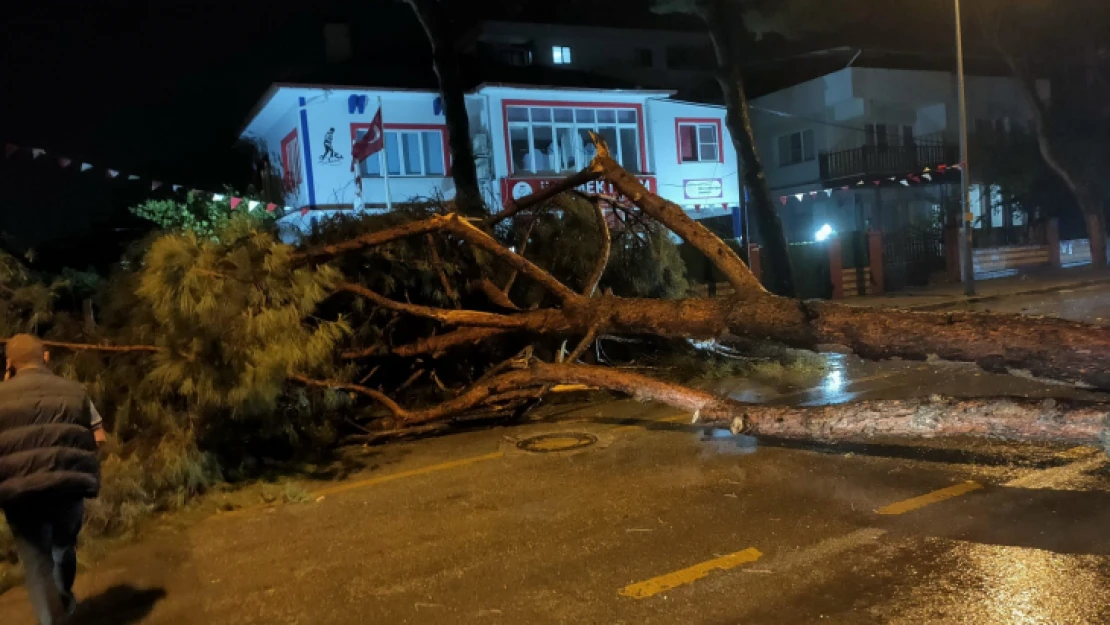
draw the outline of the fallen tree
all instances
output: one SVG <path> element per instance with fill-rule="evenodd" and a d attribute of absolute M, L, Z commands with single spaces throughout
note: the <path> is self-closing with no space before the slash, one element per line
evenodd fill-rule
<path fill-rule="evenodd" d="M 156 359 L 148 377 L 199 406 L 220 408 L 235 418 L 271 410 L 288 394 L 288 382 L 319 392 L 365 397 L 381 408 L 366 429 L 396 431 L 454 419 L 476 410 L 520 415 L 560 384 L 588 385 L 691 411 L 694 420 L 728 425 L 737 433 L 842 440 L 878 435 L 909 436 L 973 435 L 1092 444 L 1105 435 L 1107 407 L 997 400 L 872 402 L 816 408 L 774 408 L 748 405 L 695 388 L 617 368 L 578 362 L 599 335 L 699 339 L 752 339 L 812 350 L 827 344 L 842 345 L 867 358 L 943 359 L 972 362 L 990 371 L 1024 370 L 1039 376 L 1110 390 L 1110 329 L 1048 318 L 969 313 L 931 313 L 857 308 L 832 302 L 795 300 L 768 293 L 731 248 L 673 204 L 649 192 L 611 158 L 602 142 L 590 168 L 533 198 L 523 198 L 483 221 L 448 212 L 433 212 L 352 237 L 295 251 L 258 233 L 245 234 L 221 248 L 194 240 L 171 241 L 148 258 L 139 290 L 163 336 L 147 345 L 132 344 L 119 350 Z M 597 288 L 614 251 L 653 237 L 650 223 L 667 228 L 708 258 L 735 289 L 734 297 L 664 299 L 620 296 Z M 596 241 L 579 282 L 572 286 L 527 256 L 525 249 L 546 227 L 561 198 L 583 180 L 605 178 L 624 199 L 589 197 Z M 423 273 L 419 281 L 435 295 L 417 301 L 396 287 L 397 275 L 418 266 Z M 387 369 L 399 376 L 392 390 L 366 382 Z M 451 358 L 456 371 L 454 387 L 441 382 L 442 364 Z M 104 350 L 105 344 L 57 344 L 62 348 Z M 412 395 L 417 386 L 433 392 Z M 410 245 L 425 246 L 417 257 Z M 624 224 L 611 233 L 608 223 Z"/>

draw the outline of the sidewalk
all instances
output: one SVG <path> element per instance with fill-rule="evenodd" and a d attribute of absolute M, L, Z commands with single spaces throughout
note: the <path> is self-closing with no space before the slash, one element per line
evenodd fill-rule
<path fill-rule="evenodd" d="M 886 307 L 925 310 L 1006 297 L 1054 291 L 1110 282 L 1110 273 L 1098 273 L 1087 267 L 1047 270 L 1016 276 L 986 280 L 977 280 L 975 284 L 976 296 L 964 297 L 962 283 L 944 283 L 917 289 L 913 289 L 875 296 L 853 297 L 837 301 L 854 306 L 873 307 Z"/>

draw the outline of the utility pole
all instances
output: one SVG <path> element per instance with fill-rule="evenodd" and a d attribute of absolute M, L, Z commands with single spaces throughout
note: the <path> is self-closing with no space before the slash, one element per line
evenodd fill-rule
<path fill-rule="evenodd" d="M 960 0 L 954 0 L 957 44 L 958 74 L 958 88 L 960 127 L 960 149 L 962 188 L 962 206 L 961 227 L 958 245 L 961 269 L 961 275 L 965 295 L 970 296 L 975 294 L 972 242 L 972 217 L 970 203 L 970 177 L 968 161 L 968 128 L 962 30 L 962 19 Z"/>

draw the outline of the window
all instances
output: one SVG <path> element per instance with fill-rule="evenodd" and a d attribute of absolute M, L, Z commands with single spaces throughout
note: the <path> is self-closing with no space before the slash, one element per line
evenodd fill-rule
<path fill-rule="evenodd" d="M 385 157 L 389 176 L 446 176 L 443 133 L 438 130 L 391 130 L 387 128 L 385 132 Z M 362 162 L 360 166 L 361 175 L 365 177 L 382 177 L 382 152 L 378 152 Z M 367 130 L 359 130 L 356 137 L 361 139 Z"/>
<path fill-rule="evenodd" d="M 680 120 L 676 122 L 678 139 L 679 155 L 679 162 L 723 162 L 720 146 L 719 123 L 715 122 L 704 123 L 698 122 L 684 122 Z"/>
<path fill-rule="evenodd" d="M 815 160 L 814 135 L 814 130 L 806 130 L 778 137 L 779 166 L 786 166 Z M 885 135 L 882 143 L 885 145 Z"/>
<path fill-rule="evenodd" d="M 708 46 L 668 46 L 666 50 L 665 63 L 667 69 L 678 70 L 710 70 L 716 68 L 716 61 L 713 49 Z"/>
<path fill-rule="evenodd" d="M 519 67 L 524 67 L 532 65 L 532 52 L 527 47 L 521 46 L 507 46 L 496 49 L 496 55 L 499 61 L 507 65 Z"/>
<path fill-rule="evenodd" d="M 298 134 L 296 128 L 281 141 L 282 185 L 285 192 L 295 192 L 298 188 L 302 181 L 301 155 Z"/>
<path fill-rule="evenodd" d="M 589 132 L 597 133 L 608 145 L 614 157 L 624 168 L 633 173 L 641 173 L 640 136 L 639 115 L 636 109 L 569 107 L 542 107 L 508 106 L 505 113 L 508 130 L 512 169 L 515 174 L 530 173 L 559 174 L 577 172 L 594 157 L 594 148 Z"/>
<path fill-rule="evenodd" d="M 903 134 L 902 139 L 904 147 L 913 147 L 915 144 L 915 140 L 914 135 L 913 126 L 908 125 L 904 125 L 902 128 Z"/>
<path fill-rule="evenodd" d="M 571 64 L 571 48 L 567 46 L 553 46 L 552 53 L 553 63 L 557 65 Z"/>
<path fill-rule="evenodd" d="M 653 67 L 653 53 L 651 49 L 647 48 L 639 48 L 635 50 L 635 59 L 637 64 L 641 67 L 649 68 Z"/>

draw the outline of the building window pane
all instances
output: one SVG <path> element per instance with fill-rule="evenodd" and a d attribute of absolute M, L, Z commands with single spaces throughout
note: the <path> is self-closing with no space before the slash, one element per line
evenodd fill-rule
<path fill-rule="evenodd" d="M 529 121 L 528 115 L 528 111 L 526 108 L 518 107 L 507 107 L 507 119 L 510 121 L 520 121 L 525 122 Z"/>
<path fill-rule="evenodd" d="M 531 108 L 531 122 L 551 122 L 551 109 L 547 108 Z"/>
<path fill-rule="evenodd" d="M 557 127 L 556 133 L 559 161 L 556 166 L 556 170 L 562 172 L 572 172 L 581 168 L 578 165 L 578 156 L 582 149 L 579 143 L 579 136 L 572 127 Z"/>
<path fill-rule="evenodd" d="M 616 114 L 614 110 L 610 109 L 603 109 L 597 111 L 597 117 L 598 123 L 616 123 Z"/>
<path fill-rule="evenodd" d="M 681 162 L 693 162 L 698 159 L 697 150 L 697 127 L 693 125 L 679 125 L 679 151 Z"/>
<path fill-rule="evenodd" d="M 574 121 L 574 113 L 573 109 L 565 108 L 554 109 L 554 121 L 559 122 L 570 123 Z"/>
<path fill-rule="evenodd" d="M 421 134 L 424 159 L 424 171 L 425 175 L 445 175 L 445 168 L 442 135 L 438 132 L 425 132 Z"/>
<path fill-rule="evenodd" d="M 385 144 L 386 150 L 387 170 L 389 175 L 400 175 L 401 171 L 399 155 L 400 155 L 399 149 L 398 134 L 393 132 L 387 132 L 385 135 Z"/>
<path fill-rule="evenodd" d="M 532 130 L 534 143 L 531 155 L 534 164 L 533 171 L 542 172 L 552 171 L 555 167 L 555 151 L 553 130 L 551 126 L 534 126 Z"/>
<path fill-rule="evenodd" d="M 404 175 L 422 175 L 422 164 L 420 138 L 418 133 L 401 133 L 404 156 Z"/>
<path fill-rule="evenodd" d="M 786 166 L 815 160 L 815 154 L 814 131 L 811 129 L 782 136 L 778 138 L 779 166 Z M 873 136 L 871 128 L 868 128 L 868 141 Z"/>
<path fill-rule="evenodd" d="M 579 123 L 584 123 L 593 124 L 595 121 L 595 111 L 592 109 L 575 109 L 575 120 Z"/>
<path fill-rule="evenodd" d="M 522 127 L 512 127 L 510 130 L 510 145 L 514 170 L 523 171 L 531 171 L 530 162 L 526 165 L 525 160 L 530 150 L 529 129 Z"/>
<path fill-rule="evenodd" d="M 592 159 L 596 154 L 596 147 L 594 144 L 590 135 L 590 129 L 584 129 L 579 127 L 578 131 L 579 139 L 582 151 L 581 155 L 584 163 Z"/>
<path fill-rule="evenodd" d="M 566 46 L 553 46 L 552 51 L 552 57 L 553 63 L 558 65 L 569 64 L 571 63 L 571 48 Z"/>
<path fill-rule="evenodd" d="M 621 165 L 628 171 L 632 173 L 641 173 L 638 145 L 637 128 L 626 128 L 622 127 L 619 131 L 620 135 L 620 145 Z"/>
<path fill-rule="evenodd" d="M 608 146 L 615 157 L 620 161 L 617 128 L 610 126 L 599 127 L 598 133 Z"/>
<path fill-rule="evenodd" d="M 680 162 L 711 162 L 718 161 L 720 156 L 718 130 L 716 124 L 680 124 L 678 138 Z"/>
<path fill-rule="evenodd" d="M 637 120 L 636 110 L 619 110 L 617 113 L 618 118 L 617 121 L 621 123 L 629 123 L 634 124 Z"/>

